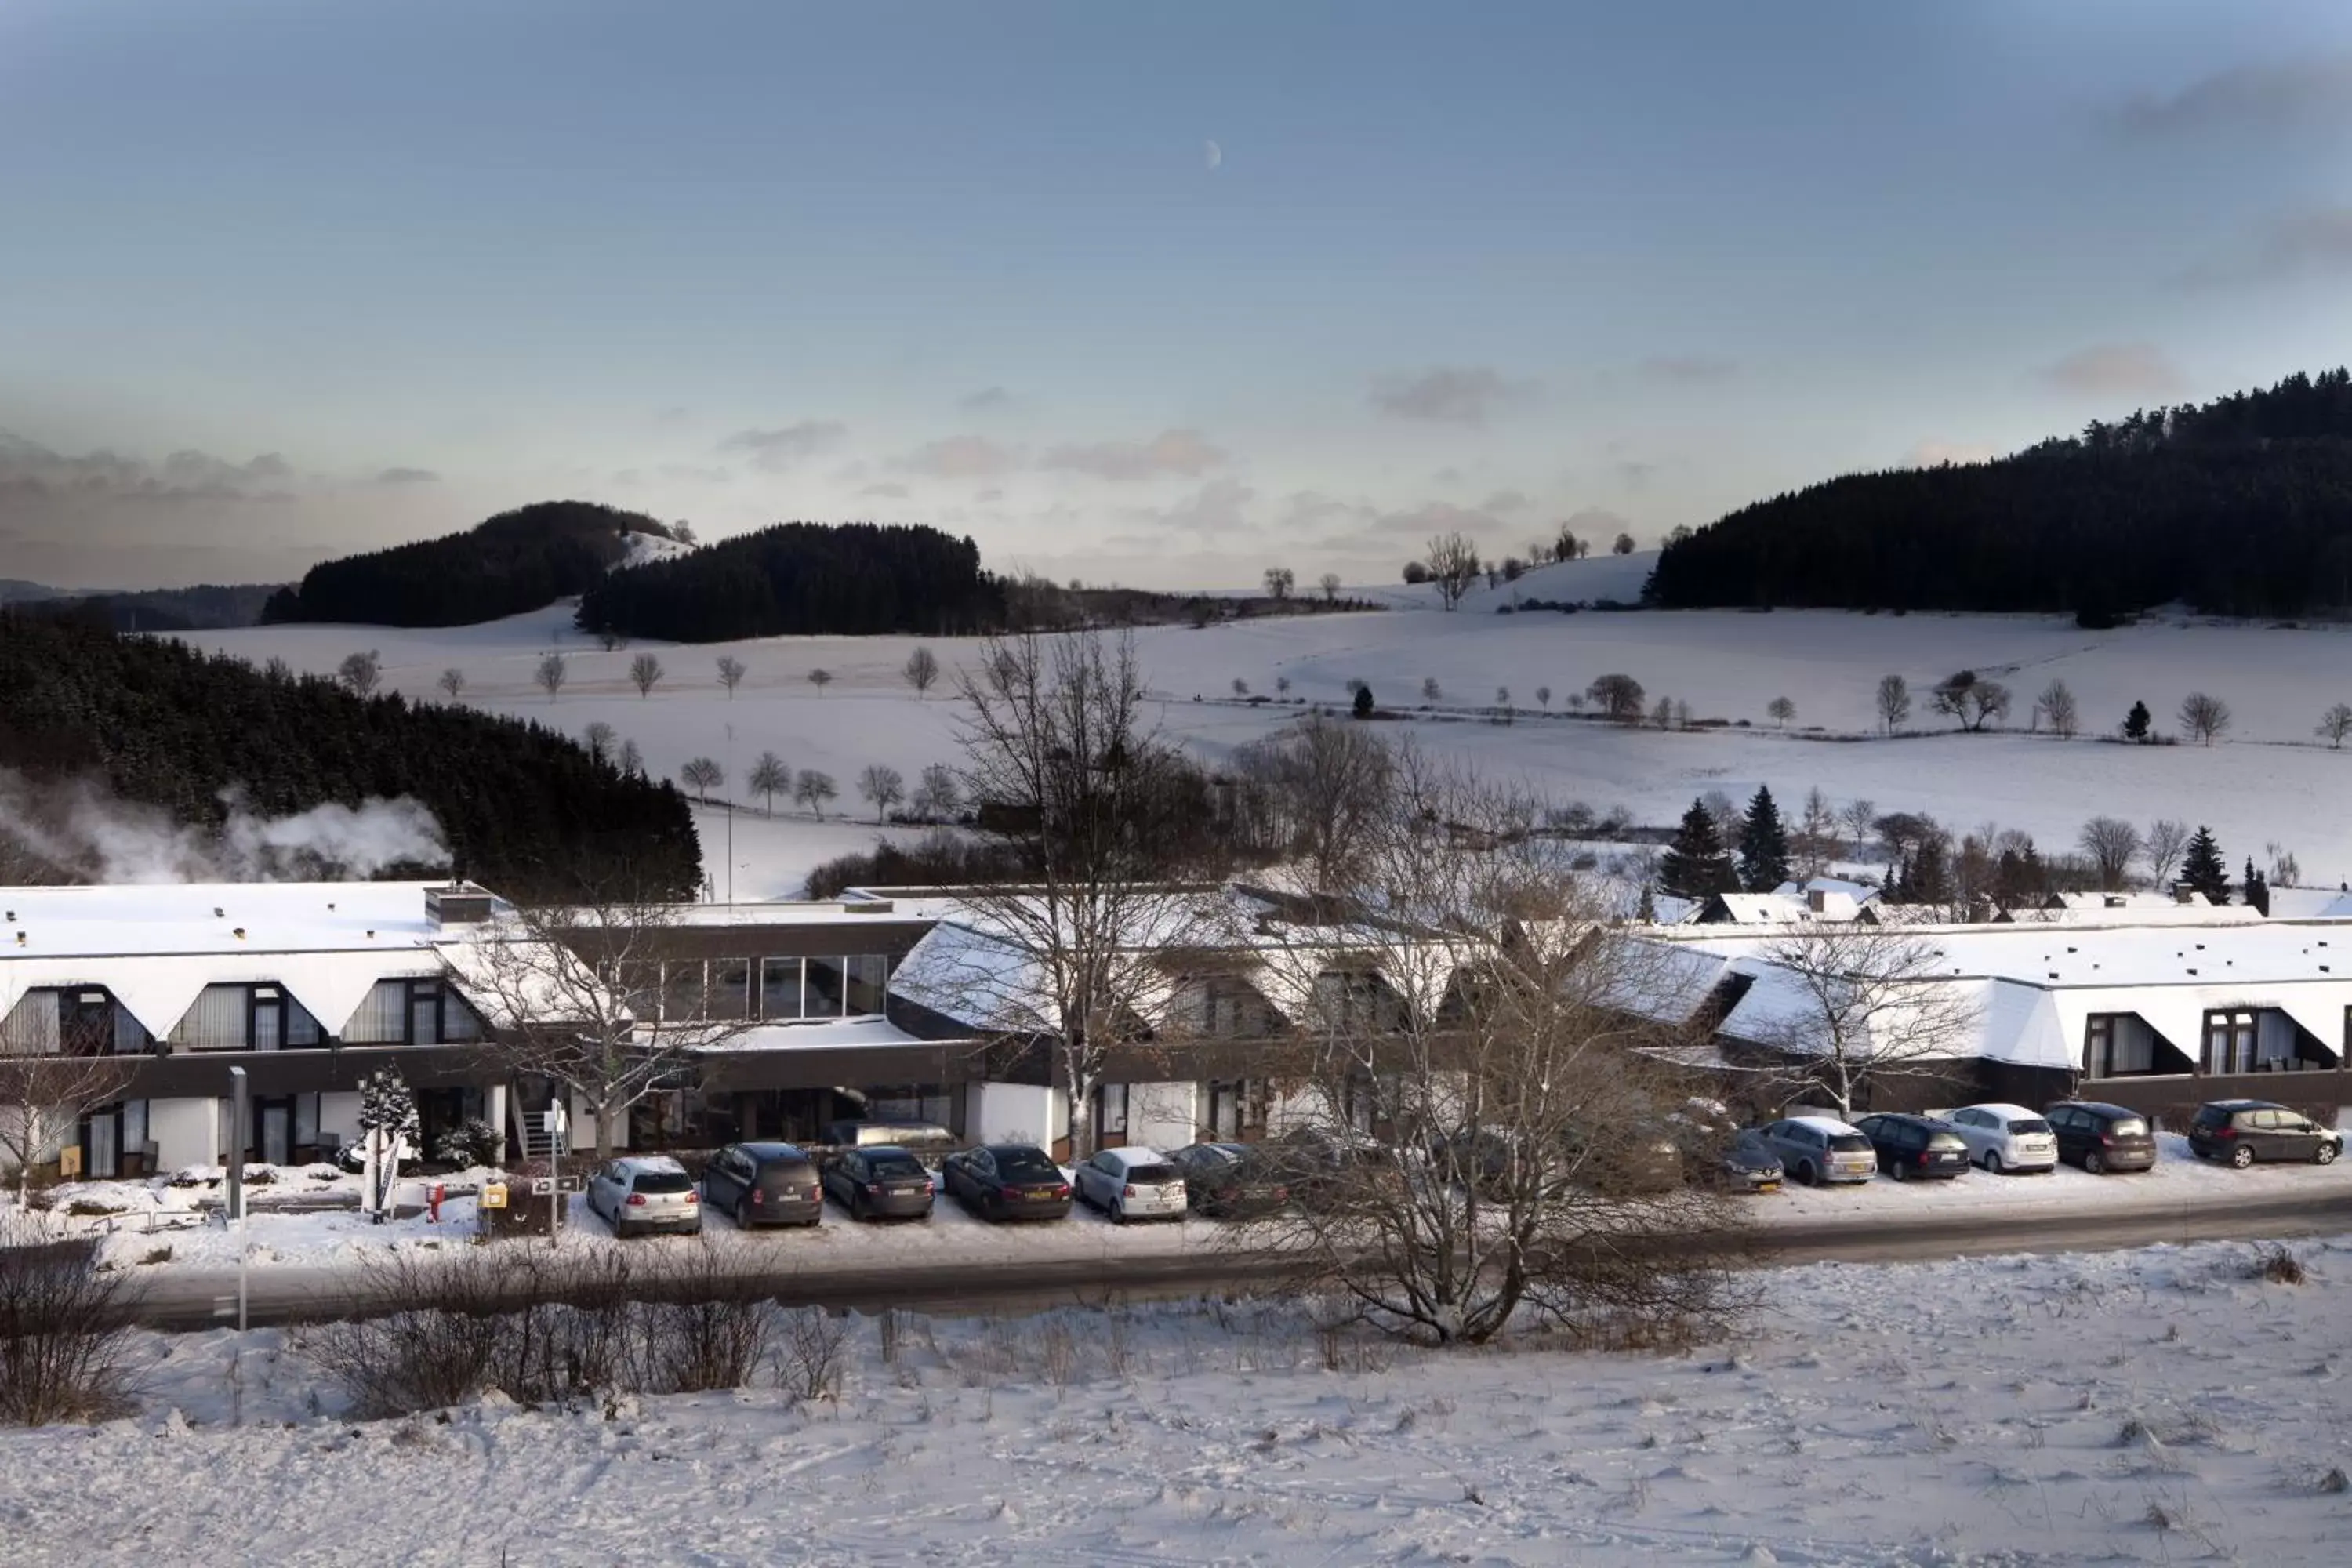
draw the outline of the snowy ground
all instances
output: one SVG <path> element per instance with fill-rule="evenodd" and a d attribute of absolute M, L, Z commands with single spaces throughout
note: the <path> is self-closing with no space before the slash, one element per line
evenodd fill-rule
<path fill-rule="evenodd" d="M 428 1564 L 1003 1563 L 1930 1563 L 2338 1560 L 2352 1514 L 2352 1448 L 2338 1412 L 2352 1359 L 2352 1242 L 2302 1243 L 2305 1284 L 2263 1283 L 2243 1245 L 1866 1268 L 1831 1264 L 1772 1272 L 1749 1332 L 1732 1343 L 1665 1357 L 1533 1349 L 1430 1354 L 1343 1340 L 1328 1357 L 1297 1303 L 1181 1306 L 1001 1320 L 918 1320 L 886 1365 L 874 1321 L 856 1320 L 839 1397 L 801 1405 L 772 1386 L 530 1412 L 497 1400 L 436 1416 L 357 1424 L 285 1334 L 257 1331 L 240 1363 L 228 1332 L 139 1339 L 141 1413 L 101 1427 L 0 1434 L 0 1531 L 11 1565 L 340 1560 Z"/>
<path fill-rule="evenodd" d="M 1851 1222 L 1859 1233 L 1876 1226 L 1999 1214 L 2100 1213 L 2123 1215 L 2300 1194 L 2321 1201 L 2352 1191 L 2352 1160 L 2331 1166 L 2259 1166 L 2242 1173 L 2196 1160 L 2178 1135 L 2159 1134 L 2159 1164 L 2149 1173 L 2094 1177 L 2067 1165 L 2047 1174 L 1969 1174 L 1950 1182 L 1897 1184 L 1884 1176 L 1855 1186 L 1785 1189 L 1744 1202 L 1746 1213 L 1762 1226 Z M 900 1264 L 920 1267 L 1196 1256 L 1210 1263 L 1240 1244 L 1234 1226 L 1204 1218 L 1119 1226 L 1079 1205 L 1066 1223 L 997 1226 L 977 1219 L 943 1196 L 929 1223 L 858 1224 L 830 1205 L 821 1227 L 740 1232 L 720 1213 L 707 1216 L 701 1245 L 728 1249 L 761 1248 L 799 1271 L 864 1270 Z M 207 1221 L 193 1212 L 198 1192 L 152 1184 L 112 1183 L 60 1188 L 51 1215 L 60 1228 L 100 1234 L 110 1263 L 144 1274 L 194 1270 L 209 1274 L 234 1268 L 240 1242 L 215 1215 Z M 420 1216 L 377 1225 L 349 1209 L 315 1213 L 272 1213 L 265 1195 L 248 1218 L 248 1264 L 255 1268 L 352 1267 L 387 1249 L 416 1251 L 461 1245 L 474 1235 L 477 1215 L 471 1196 L 451 1197 L 437 1226 Z M 565 1245 L 578 1248 L 697 1246 L 682 1237 L 618 1240 L 574 1196 Z M 67 1214 L 77 1204 L 121 1209 L 105 1215 Z M 317 1185 L 357 1194 L 352 1177 Z M 264 1191 L 314 1185 L 299 1179 Z"/>
<path fill-rule="evenodd" d="M 1695 795 L 1717 788 L 1742 797 L 1762 781 L 1788 802 L 1817 784 L 1837 803 L 1864 796 L 1883 809 L 1922 809 L 1965 828 L 1991 819 L 2064 848 L 2088 816 L 2179 816 L 2212 825 L 2233 862 L 2275 840 L 2295 852 L 2312 886 L 2352 878 L 2352 818 L 2336 810 L 2352 762 L 2311 736 L 2322 710 L 2352 697 L 2352 629 L 2166 620 L 2108 632 L 2084 632 L 2063 618 L 1796 612 L 1492 613 L 1513 591 L 1479 589 L 1456 614 L 1430 609 L 1427 591 L 1397 592 L 1395 611 L 1261 619 L 1206 629 L 1154 628 L 1138 638 L 1162 724 L 1212 758 L 1271 731 L 1311 703 L 1344 706 L 1350 679 L 1368 680 L 1383 706 L 1423 721 L 1396 730 L 1564 803 L 1627 806 L 1644 823 L 1672 823 Z M 327 672 L 355 647 L 381 650 L 387 686 L 430 701 L 445 668 L 465 672 L 465 700 L 579 733 L 593 720 L 610 723 L 662 773 L 707 754 L 740 782 L 762 751 L 833 775 L 843 792 L 824 824 L 784 807 L 773 822 L 737 786 L 736 889 L 791 892 L 814 862 L 871 843 L 873 810 L 856 796 L 856 777 L 867 763 L 887 763 L 907 775 L 957 756 L 952 675 L 973 644 L 930 641 L 950 673 L 922 700 L 898 674 L 919 638 L 778 638 L 703 647 L 643 644 L 607 654 L 571 628 L 566 605 L 480 626 L 432 631 L 294 626 L 193 635 L 198 645 Z M 2131 747 L 2023 732 L 2033 697 L 2053 678 L 2070 683 L 2088 731 L 2112 732 L 2134 700 L 2145 700 L 2166 731 L 2183 696 L 2202 689 L 2230 703 L 2235 726 L 2216 746 Z M 1612 671 L 1687 703 L 1695 717 L 1751 721 L 1752 728 L 1665 733 L 1560 716 L 1569 693 Z M 1961 736 L 1925 711 L 1925 688 L 1962 667 L 2008 683 L 2017 697 L 2012 731 Z M 1517 585 L 1523 596 L 1602 595 L 1638 567 L 1610 559 L 1543 569 Z M 1914 736 L 1874 737 L 1873 690 L 1886 672 L 1902 672 L 1920 695 Z M 552 647 L 571 656 L 570 681 L 552 701 L 531 682 L 538 658 Z M 670 672 L 650 698 L 640 699 L 625 678 L 630 658 L 653 650 Z M 700 814 L 709 870 L 723 882 L 723 812 Z M 714 679 L 719 654 L 741 658 L 751 673 L 731 700 Z M 1765 704 L 1785 694 L 1799 710 L 1787 733 L 1772 728 Z M 1510 689 L 1514 724 L 1483 722 L 1500 686 Z M 1251 706 L 1232 695 L 1234 679 L 1278 701 Z M 1438 680 L 1441 697 L 1423 710 L 1423 679 Z M 835 678 L 821 692 L 805 678 L 820 667 Z M 1538 709 L 1537 688 L 1552 689 L 1549 715 Z"/>

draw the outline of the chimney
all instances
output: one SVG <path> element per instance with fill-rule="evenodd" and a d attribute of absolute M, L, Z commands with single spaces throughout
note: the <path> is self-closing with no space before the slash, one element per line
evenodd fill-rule
<path fill-rule="evenodd" d="M 1808 907 L 1814 913 L 1825 912 L 1826 901 L 1826 890 L 1817 888 L 1808 889 L 1806 896 Z"/>
<path fill-rule="evenodd" d="M 425 912 L 428 924 L 436 931 L 482 924 L 489 921 L 494 899 L 488 891 L 472 883 L 453 880 L 448 886 L 428 888 L 425 892 Z"/>

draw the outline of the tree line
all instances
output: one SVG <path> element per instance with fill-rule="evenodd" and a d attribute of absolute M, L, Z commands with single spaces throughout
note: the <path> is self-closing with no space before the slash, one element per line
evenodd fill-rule
<path fill-rule="evenodd" d="M 700 883 L 698 844 L 686 800 L 669 784 L 633 774 L 548 728 L 453 705 L 412 704 L 400 695 L 362 696 L 345 679 L 257 669 L 227 656 L 205 657 L 176 642 L 118 636 L 99 620 L 19 606 L 0 613 L 0 756 L 36 782 L 98 778 L 120 798 L 156 805 L 179 823 L 215 828 L 226 821 L 231 791 L 253 812 L 275 817 L 332 801 L 353 806 L 370 796 L 411 795 L 434 812 L 452 852 L 452 868 L 520 897 L 606 863 L 674 896 L 689 897 Z"/>
<path fill-rule="evenodd" d="M 1003 582 L 982 569 L 977 544 L 925 526 L 792 522 L 777 525 L 605 577 L 584 591 L 576 619 L 582 629 L 602 637 L 640 637 L 698 643 L 784 635 L 965 635 L 996 629 L 1006 620 L 1006 590 Z"/>
<path fill-rule="evenodd" d="M 1972 611 L 2073 611 L 2090 626 L 2147 605 L 2183 600 L 2205 614 L 2288 616 L 2352 605 L 2352 374 L 2340 368 L 2197 405 L 2139 412 L 1991 462 L 1849 475 L 1749 505 L 1665 546 L 1645 592 L 1650 601 L 1669 607 L 1780 605 Z"/>
<path fill-rule="evenodd" d="M 672 530 L 648 517 L 594 502 L 567 500 L 535 503 L 491 517 L 467 531 L 319 563 L 295 587 L 278 590 L 263 607 L 263 623 L 330 622 L 416 626 L 467 625 L 529 611 L 587 590 L 625 557 L 629 533 L 672 538 Z"/>

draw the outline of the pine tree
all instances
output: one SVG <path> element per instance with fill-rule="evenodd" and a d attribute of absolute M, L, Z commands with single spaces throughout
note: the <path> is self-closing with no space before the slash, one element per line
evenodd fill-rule
<path fill-rule="evenodd" d="M 2267 917 L 2269 907 L 2269 891 L 2266 879 L 2249 856 L 2246 859 L 2242 883 L 2244 900 L 2248 906 Z"/>
<path fill-rule="evenodd" d="M 1903 868 L 1895 888 L 1900 902 L 1937 906 L 1950 901 L 1951 889 L 1945 843 L 1940 835 L 1931 833 L 1921 839 L 1913 857 Z"/>
<path fill-rule="evenodd" d="M 1713 817 L 1704 801 L 1694 800 L 1662 860 L 1658 882 L 1663 890 L 1676 897 L 1696 900 L 1738 889 L 1738 880 L 1729 854 L 1724 849 Z"/>
<path fill-rule="evenodd" d="M 2123 725 L 2123 733 L 2126 739 L 2136 743 L 2147 743 L 2150 737 L 2151 716 L 2144 701 L 2136 700 Z"/>
<path fill-rule="evenodd" d="M 1369 686 L 1360 685 L 1356 688 L 1352 702 L 1352 712 L 1354 719 L 1368 720 L 1373 717 L 1375 710 L 1375 701 Z"/>
<path fill-rule="evenodd" d="M 2229 903 L 2229 887 L 2226 865 L 2216 840 L 2208 827 L 2200 825 L 2189 841 L 2183 854 L 2180 884 L 2191 890 L 2204 895 L 2211 904 L 2218 906 Z"/>
<path fill-rule="evenodd" d="M 1748 808 L 1739 844 L 1739 873 L 1742 886 L 1749 892 L 1769 892 L 1790 879 L 1790 852 L 1784 826 L 1768 786 L 1760 784 Z"/>

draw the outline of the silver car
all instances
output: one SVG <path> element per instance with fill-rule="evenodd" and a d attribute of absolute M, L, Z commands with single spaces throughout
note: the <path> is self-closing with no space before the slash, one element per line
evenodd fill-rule
<path fill-rule="evenodd" d="M 1877 1173 L 1877 1155 L 1870 1139 L 1855 1128 L 1834 1117 L 1801 1116 L 1773 1122 L 1759 1130 L 1765 1143 L 1781 1161 L 1788 1174 L 1802 1185 L 1813 1185 L 1824 1183 L 1866 1183 Z"/>
<path fill-rule="evenodd" d="M 660 1231 L 698 1235 L 701 1229 L 701 1203 L 693 1180 L 675 1159 L 661 1155 L 621 1157 L 605 1163 L 590 1177 L 584 1195 L 588 1207 L 611 1222 L 615 1237 Z"/>
<path fill-rule="evenodd" d="M 1926 1112 L 1928 1117 L 1944 1122 L 1968 1144 L 1971 1161 L 1991 1173 L 2054 1170 L 2058 1161 L 2057 1141 L 2050 1122 L 2038 1113 L 2018 1105 L 1994 1102 Z"/>
<path fill-rule="evenodd" d="M 1188 1211 L 1188 1192 L 1183 1173 L 1161 1153 L 1150 1148 L 1130 1146 L 1102 1150 L 1075 1169 L 1076 1197 L 1097 1208 L 1116 1223 L 1146 1218 L 1182 1219 Z"/>

